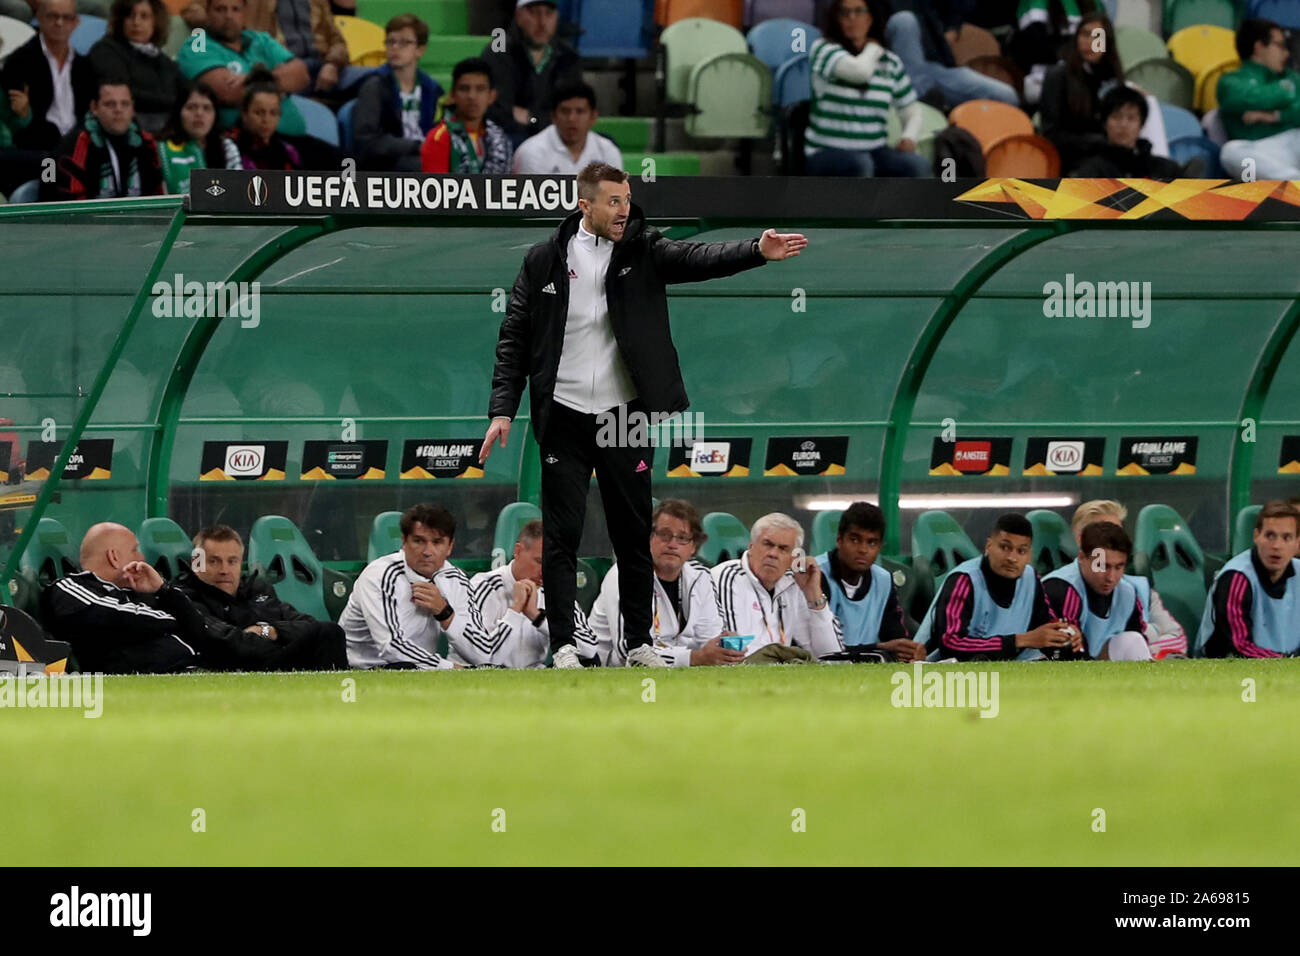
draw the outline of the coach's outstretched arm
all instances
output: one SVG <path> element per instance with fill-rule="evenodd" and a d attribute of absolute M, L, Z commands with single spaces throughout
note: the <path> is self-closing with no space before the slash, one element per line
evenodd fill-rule
<path fill-rule="evenodd" d="M 666 283 L 671 284 L 725 277 L 761 265 L 770 260 L 780 260 L 797 256 L 807 246 L 808 240 L 801 234 L 780 234 L 769 228 L 759 238 L 708 243 L 675 240 L 659 237 L 652 245 L 653 254 L 661 275 Z"/>
<path fill-rule="evenodd" d="M 502 448 L 506 447 L 512 419 L 516 415 L 528 377 L 528 363 L 531 345 L 531 333 L 529 301 L 528 257 L 526 257 L 515 281 L 499 333 L 489 406 L 489 415 L 492 420 L 479 453 L 480 464 L 484 463 L 491 454 L 493 444 L 498 441 Z"/>

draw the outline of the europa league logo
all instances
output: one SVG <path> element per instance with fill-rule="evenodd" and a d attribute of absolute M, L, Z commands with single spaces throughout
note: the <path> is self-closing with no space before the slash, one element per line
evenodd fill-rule
<path fill-rule="evenodd" d="M 265 181 L 259 176 L 254 176 L 249 183 L 247 190 L 248 198 L 252 205 L 257 206 L 264 206 L 268 198 L 268 190 Z"/>

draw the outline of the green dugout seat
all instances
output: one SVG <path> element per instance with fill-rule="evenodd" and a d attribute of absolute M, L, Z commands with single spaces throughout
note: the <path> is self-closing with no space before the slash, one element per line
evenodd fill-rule
<path fill-rule="evenodd" d="M 248 565 L 250 574 L 259 574 L 272 585 L 279 599 L 290 604 L 299 611 L 321 620 L 332 620 L 325 605 L 325 570 L 299 529 L 290 519 L 277 515 L 268 515 L 257 519 L 249 533 L 248 550 Z"/>
<path fill-rule="evenodd" d="M 1057 513 L 1044 509 L 1036 509 L 1025 514 L 1033 529 L 1032 548 L 1032 563 L 1040 575 L 1045 575 L 1075 560 L 1078 550 L 1068 522 Z"/>
<path fill-rule="evenodd" d="M 917 518 L 912 531 L 913 567 L 923 575 L 929 574 L 933 579 L 936 592 L 941 588 L 945 577 L 956 565 L 980 555 L 980 551 L 953 518 L 945 512 L 936 510 L 923 512 Z"/>
<path fill-rule="evenodd" d="M 182 571 L 189 567 L 193 551 L 192 540 L 174 520 L 166 517 L 154 517 L 144 520 L 137 532 L 141 551 L 146 561 L 158 571 L 164 580 L 171 581 Z"/>
<path fill-rule="evenodd" d="M 698 559 L 706 565 L 712 567 L 724 561 L 739 558 L 749 545 L 749 529 L 734 516 L 724 512 L 712 512 L 705 515 L 702 520 L 702 526 L 707 538 L 696 554 Z"/>
<path fill-rule="evenodd" d="M 1134 573 L 1148 576 L 1166 608 L 1179 622 L 1190 637 L 1198 631 L 1207 592 L 1205 579 L 1206 559 L 1202 550 L 1179 513 L 1171 507 L 1161 504 L 1150 504 L 1140 511 L 1136 522 L 1134 540 Z"/>

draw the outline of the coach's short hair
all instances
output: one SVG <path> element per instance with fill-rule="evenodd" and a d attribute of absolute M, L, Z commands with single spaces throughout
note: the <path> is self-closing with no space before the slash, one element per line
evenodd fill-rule
<path fill-rule="evenodd" d="M 577 188 L 579 198 L 589 202 L 594 200 L 599 192 L 599 183 L 603 181 L 622 183 L 628 180 L 627 172 L 609 164 L 601 162 L 591 162 L 577 174 Z"/>
<path fill-rule="evenodd" d="M 804 540 L 804 533 L 801 525 L 791 517 L 782 513 L 770 513 L 761 517 L 752 525 L 750 533 L 750 544 L 753 545 L 757 541 L 763 530 L 770 529 L 792 530 L 796 532 L 796 547 L 801 547 Z"/>
<path fill-rule="evenodd" d="M 533 519 L 526 523 L 521 529 L 515 543 L 527 546 L 536 541 L 542 540 L 543 536 L 543 522 L 539 519 Z"/>
<path fill-rule="evenodd" d="M 1300 533 L 1300 511 L 1286 500 L 1272 500 L 1264 505 L 1257 515 L 1254 529 L 1258 531 L 1263 529 L 1265 519 L 1290 518 L 1296 520 L 1297 532 Z"/>
<path fill-rule="evenodd" d="M 1010 512 L 999 516 L 991 532 L 990 537 L 1003 533 L 1032 538 L 1033 534 L 1032 525 L 1026 517 L 1018 513 Z"/>
<path fill-rule="evenodd" d="M 225 524 L 214 524 L 201 529 L 193 538 L 192 542 L 195 548 L 202 548 L 205 542 L 211 541 L 216 542 L 226 542 L 233 541 L 243 546 L 242 538 L 234 528 Z"/>
<path fill-rule="evenodd" d="M 684 499 L 670 498 L 661 501 L 655 508 L 651 517 L 651 523 L 652 533 L 657 524 L 659 517 L 666 514 L 687 523 L 690 528 L 694 544 L 697 548 L 705 542 L 708 536 L 704 533 L 700 516 L 696 509 Z"/>
<path fill-rule="evenodd" d="M 855 527 L 867 532 L 875 531 L 883 535 L 885 531 L 885 518 L 881 508 L 869 502 L 860 501 L 853 503 L 842 513 L 838 524 L 837 537 L 845 534 Z"/>
<path fill-rule="evenodd" d="M 1095 521 L 1086 525 L 1082 530 L 1080 540 L 1080 555 L 1085 557 L 1092 554 L 1099 548 L 1106 550 L 1121 552 L 1131 557 L 1133 550 L 1132 541 L 1122 527 L 1108 521 Z"/>
<path fill-rule="evenodd" d="M 429 528 L 442 534 L 449 539 L 455 540 L 456 521 L 453 515 L 445 508 L 439 505 L 428 503 L 422 503 L 410 507 L 402 514 L 399 524 L 402 538 L 406 539 L 413 531 L 416 523 L 422 524 Z"/>
<path fill-rule="evenodd" d="M 1105 517 L 1114 517 L 1121 523 L 1127 519 L 1127 508 L 1118 501 L 1107 499 L 1095 499 L 1080 504 L 1076 510 L 1071 520 L 1071 533 L 1077 535 L 1083 527 Z"/>

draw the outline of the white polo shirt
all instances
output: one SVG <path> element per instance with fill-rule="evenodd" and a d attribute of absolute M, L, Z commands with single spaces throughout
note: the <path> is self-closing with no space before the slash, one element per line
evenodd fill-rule
<path fill-rule="evenodd" d="M 553 396 L 557 402 L 584 414 L 597 414 L 636 398 L 636 391 L 618 347 L 610 319 L 605 290 L 606 276 L 613 250 L 613 243 L 589 233 L 581 223 L 567 247 L 569 302 L 564 338 Z"/>
<path fill-rule="evenodd" d="M 75 99 L 71 77 L 72 63 L 77 54 L 70 45 L 62 68 L 49 49 L 43 36 L 39 37 L 41 49 L 49 65 L 53 87 L 53 98 L 44 118 L 57 127 L 61 135 L 66 135 L 76 124 L 78 120 L 75 110 Z"/>
<path fill-rule="evenodd" d="M 519 174 L 554 174 L 575 175 L 591 162 L 602 162 L 623 169 L 623 159 L 620 151 L 613 141 L 593 131 L 588 133 L 584 147 L 578 159 L 574 160 L 570 150 L 561 139 L 556 126 L 552 124 L 542 131 L 526 139 L 516 150 L 514 155 L 513 172 Z"/>

